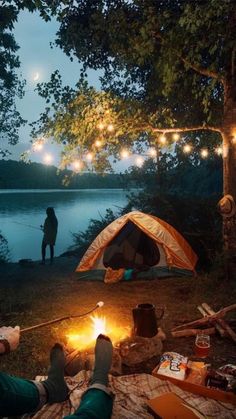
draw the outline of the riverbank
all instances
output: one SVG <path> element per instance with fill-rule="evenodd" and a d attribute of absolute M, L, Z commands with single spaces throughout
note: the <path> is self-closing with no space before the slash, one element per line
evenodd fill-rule
<path fill-rule="evenodd" d="M 196 307 L 203 302 L 207 302 L 216 310 L 236 302 L 236 288 L 235 283 L 224 283 L 222 278 L 212 277 L 201 275 L 195 278 L 171 278 L 148 281 L 143 280 L 106 285 L 102 282 L 78 280 L 75 269 L 79 261 L 73 257 L 56 258 L 53 265 L 40 265 L 39 261 L 23 265 L 12 263 L 0 266 L 1 308 L 1 325 L 14 325 L 18 324 L 23 328 L 69 314 L 82 313 L 92 308 L 101 299 L 105 304 L 100 313 L 123 327 L 132 325 L 132 309 L 139 303 L 148 302 L 165 308 L 165 316 L 159 323 L 168 336 L 164 344 L 164 350 L 172 350 L 188 356 L 193 354 L 194 337 L 173 339 L 169 332 L 172 327 L 184 321 L 189 321 L 200 317 Z M 1 369 L 8 372 L 30 378 L 38 374 L 44 374 L 47 370 L 49 350 L 55 341 L 66 342 L 66 332 L 72 325 L 78 329 L 89 322 L 88 318 L 60 323 L 21 335 L 21 344 L 17 351 L 1 359 Z M 230 362 L 236 365 L 235 350 L 235 344 L 229 339 L 223 339 L 216 335 L 211 338 L 212 342 L 211 363 L 216 366 Z M 158 360 L 154 359 L 148 363 L 139 366 L 138 371 L 150 372 Z M 236 313 L 231 313 L 230 318 L 236 318 Z"/>

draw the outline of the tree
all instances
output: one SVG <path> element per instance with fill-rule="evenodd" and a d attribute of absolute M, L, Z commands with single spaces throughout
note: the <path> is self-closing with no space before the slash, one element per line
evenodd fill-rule
<path fill-rule="evenodd" d="M 234 0 L 103 0 L 82 0 L 76 2 L 64 1 L 63 6 L 55 11 L 61 24 L 56 42 L 69 56 L 77 58 L 84 63 L 84 68 L 104 69 L 103 87 L 113 101 L 113 109 L 117 108 L 113 94 L 117 95 L 120 106 L 123 99 L 128 100 L 128 108 L 123 104 L 119 109 L 123 118 L 124 128 L 129 127 L 126 136 L 120 131 L 116 143 L 110 146 L 109 153 L 113 148 L 116 155 L 119 138 L 125 145 L 136 139 L 136 145 L 146 141 L 156 143 L 158 134 L 184 133 L 192 141 L 200 138 L 207 144 L 223 140 L 224 194 L 231 194 L 236 201 L 236 85 L 236 9 Z M 236 254 L 236 222 L 233 218 L 225 231 L 225 245 L 229 253 Z M 88 148 L 92 146 L 95 134 L 80 137 L 80 128 L 68 141 L 84 142 Z M 75 119 L 80 123 L 82 119 L 75 113 Z M 69 121 L 75 110 L 72 105 Z M 59 116 L 57 115 L 56 122 L 59 130 Z M 66 135 L 65 130 L 60 132 Z"/>
<path fill-rule="evenodd" d="M 17 55 L 18 46 L 15 41 L 12 31 L 18 15 L 18 8 L 8 2 L 3 1 L 0 7 L 0 139 L 4 140 L 7 143 L 14 145 L 18 141 L 19 127 L 25 122 L 20 115 L 16 108 L 15 101 L 16 97 L 22 98 L 23 94 L 24 82 L 17 77 L 16 71 L 20 65 L 19 59 Z M 7 151 L 3 147 L 0 151 L 0 155 L 6 156 Z"/>

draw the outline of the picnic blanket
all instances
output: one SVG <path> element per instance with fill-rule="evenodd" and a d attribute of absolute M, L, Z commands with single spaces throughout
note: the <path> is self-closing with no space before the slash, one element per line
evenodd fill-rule
<path fill-rule="evenodd" d="M 179 396 L 188 405 L 190 405 L 206 417 L 221 419 L 227 419 L 236 418 L 236 407 L 231 405 L 191 394 L 183 391 L 168 381 L 163 381 L 149 374 L 135 374 L 124 376 L 109 376 L 109 384 L 111 389 L 115 396 L 112 419 L 150 419 L 154 417 L 147 410 L 146 400 L 169 392 L 173 392 Z M 76 376 L 65 378 L 70 389 L 70 400 L 60 404 L 46 405 L 32 417 L 35 419 L 59 419 L 74 412 L 79 405 L 82 394 L 87 389 L 91 372 L 89 371 L 81 371 Z M 40 381 L 47 377 L 37 377 L 36 379 Z"/>

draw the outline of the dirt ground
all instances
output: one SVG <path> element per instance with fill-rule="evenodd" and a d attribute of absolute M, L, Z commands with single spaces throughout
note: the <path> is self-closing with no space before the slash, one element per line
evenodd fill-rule
<path fill-rule="evenodd" d="M 202 317 L 196 307 L 204 301 L 216 310 L 236 302 L 236 282 L 226 283 L 222 277 L 203 275 L 193 277 L 157 279 L 150 281 L 141 280 L 107 285 L 102 282 L 88 281 L 79 281 L 75 272 L 77 261 L 73 258 L 57 258 L 53 266 L 43 266 L 36 262 L 26 266 L 21 266 L 17 264 L 0 265 L 0 304 L 1 310 L 0 325 L 14 325 L 18 324 L 23 328 L 69 314 L 81 313 L 90 309 L 101 299 L 105 304 L 101 310 L 102 314 L 123 327 L 132 326 L 132 310 L 138 303 L 153 303 L 157 307 L 165 307 L 164 317 L 159 323 L 167 336 L 164 346 L 164 351 L 171 350 L 193 358 L 194 337 L 173 338 L 170 333 L 170 329 L 178 324 Z M 78 328 L 82 327 L 87 319 L 80 319 L 72 321 L 68 321 L 50 326 L 31 332 L 21 334 L 21 344 L 17 350 L 1 359 L 1 369 L 24 377 L 32 378 L 38 374 L 43 374 L 47 371 L 49 348 L 57 341 L 65 342 L 65 330 L 73 324 Z M 229 339 L 215 335 L 211 337 L 212 349 L 209 361 L 215 367 L 229 362 L 236 365 L 236 345 Z M 155 357 L 148 362 L 140 364 L 132 369 L 124 368 L 123 373 L 138 372 L 151 372 L 157 363 L 159 358 Z M 227 318 L 236 318 L 236 312 L 229 314 Z"/>

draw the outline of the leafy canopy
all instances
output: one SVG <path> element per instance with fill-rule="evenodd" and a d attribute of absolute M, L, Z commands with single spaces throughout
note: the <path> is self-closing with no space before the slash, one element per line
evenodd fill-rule
<path fill-rule="evenodd" d="M 55 136 L 57 142 L 66 142 L 64 153 L 64 162 L 83 157 L 86 152 L 95 152 L 97 139 L 101 140 L 102 146 L 96 154 L 94 161 L 95 168 L 106 170 L 110 169 L 109 154 L 118 158 L 122 147 L 127 147 L 133 150 L 144 150 L 147 145 L 157 144 L 158 134 L 172 132 L 176 129 L 188 134 L 188 141 L 199 140 L 212 144 L 219 141 L 222 123 L 224 86 L 231 81 L 232 56 L 236 43 L 235 4 L 233 0 L 145 0 L 81 0 L 76 2 L 64 0 L 61 5 L 54 1 L 51 11 L 61 23 L 56 42 L 71 58 L 79 59 L 84 65 L 82 77 L 88 68 L 103 69 L 102 85 L 103 91 L 97 92 L 82 82 L 78 83 L 77 90 L 72 91 L 67 87 L 63 89 L 58 74 L 53 75 L 49 84 L 41 87 L 38 92 L 46 98 L 51 107 L 41 116 L 38 133 L 43 130 L 46 135 Z M 98 130 L 101 122 L 106 128 L 113 124 L 114 130 L 108 134 L 107 130 Z M 207 129 L 214 132 L 210 135 L 205 133 Z"/>

